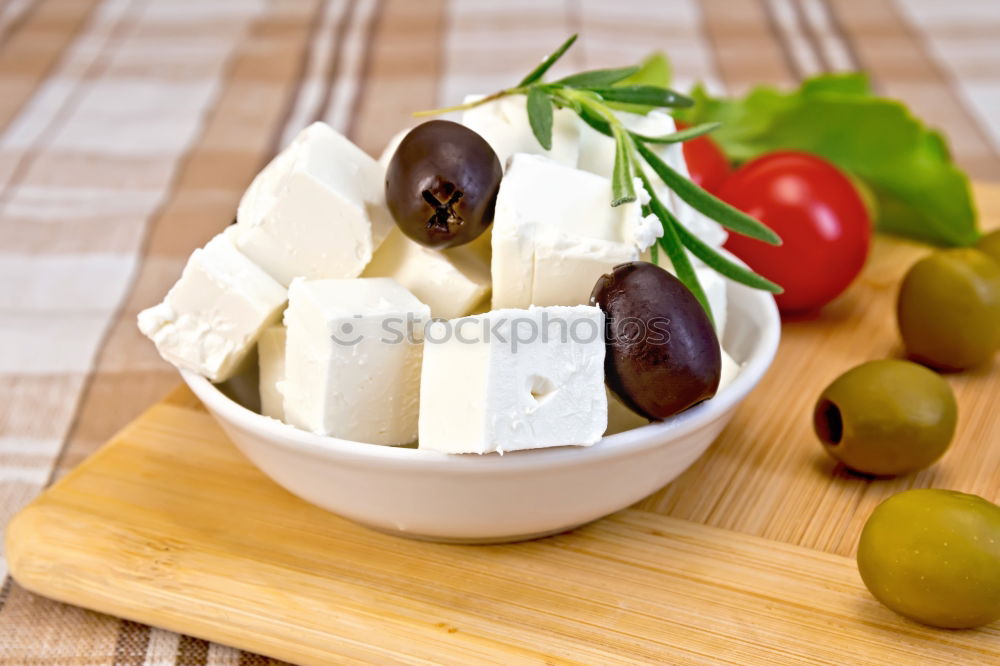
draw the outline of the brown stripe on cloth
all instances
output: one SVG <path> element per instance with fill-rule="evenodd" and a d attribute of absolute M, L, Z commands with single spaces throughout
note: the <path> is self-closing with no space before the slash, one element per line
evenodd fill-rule
<path fill-rule="evenodd" d="M 792 0 L 791 5 L 795 14 L 797 28 L 806 38 L 811 48 L 815 52 L 821 67 L 824 72 L 831 72 L 833 68 L 829 58 L 814 27 L 810 21 L 800 1 L 796 0 Z"/>
<path fill-rule="evenodd" d="M 38 8 L 40 3 L 35 1 L 29 0 L 20 6 L 14 4 L 14 0 L 4 0 L 0 5 L 0 46 L 2 46 L 9 36 L 17 31 L 29 18 Z M 14 14 L 12 17 L 7 14 Z"/>
<path fill-rule="evenodd" d="M 207 663 L 209 645 L 207 641 L 184 635 L 179 638 L 176 661 L 177 666 L 201 666 Z"/>
<path fill-rule="evenodd" d="M 281 666 L 286 663 L 269 657 L 247 652 L 241 652 L 239 660 L 239 666 Z"/>
<path fill-rule="evenodd" d="M 764 82 L 782 86 L 794 85 L 797 77 L 788 50 L 782 48 L 780 34 L 775 34 L 765 9 L 758 0 L 704 0 L 701 4 L 704 20 L 704 29 L 715 54 L 718 70 L 729 94 L 741 94 L 753 85 Z"/>
<path fill-rule="evenodd" d="M 37 8 L 33 6 L 20 20 L 20 25 L 9 27 L 0 44 L 0 132 L 4 129 L 35 93 L 90 17 L 100 0 L 80 0 L 69 3 L 56 0 L 36 0 Z"/>
<path fill-rule="evenodd" d="M 850 62 L 851 67 L 856 70 L 862 69 L 853 37 L 844 27 L 841 22 L 837 13 L 832 10 L 831 4 L 830 0 L 819 0 L 823 11 L 829 21 L 835 35 L 842 43 L 846 49 Z"/>
<path fill-rule="evenodd" d="M 356 131 L 361 124 L 359 116 L 361 109 L 361 103 L 368 91 L 368 87 L 372 73 L 372 57 L 375 46 L 378 26 L 383 15 L 384 5 L 384 0 L 373 0 L 374 8 L 370 13 L 364 29 L 361 63 L 357 73 L 358 81 L 355 95 L 350 105 L 344 131 L 345 135 L 357 143 Z M 362 149 L 367 148 L 361 144 Z"/>
<path fill-rule="evenodd" d="M 941 129 L 948 138 L 957 162 L 975 178 L 1000 180 L 1000 158 L 975 116 L 963 104 L 952 83 L 929 52 L 923 39 L 910 28 L 906 20 L 890 0 L 840 0 L 828 3 L 831 12 L 848 36 L 848 42 L 853 43 L 859 60 L 883 94 L 904 100 L 916 114 L 930 125 Z"/>
<path fill-rule="evenodd" d="M 325 118 L 331 105 L 337 80 L 341 76 L 342 70 L 343 48 L 345 44 L 348 30 L 353 20 L 358 0 L 346 0 L 347 4 L 346 9 L 339 19 L 335 33 L 333 46 L 322 83 L 322 93 L 319 103 L 311 120 L 315 122 Z"/>
<path fill-rule="evenodd" d="M 95 664 L 112 664 L 119 622 L 114 618 L 64 604 L 54 602 L 27 592 L 12 581 L 3 610 L 4 618 L 0 635 L 3 650 L 0 654 L 0 663 L 20 666 L 24 664 Z"/>
<path fill-rule="evenodd" d="M 145 662 L 150 636 L 149 628 L 144 625 L 128 620 L 122 620 L 114 650 L 113 661 L 114 666 L 142 666 Z"/>
<path fill-rule="evenodd" d="M 773 41 L 777 44 L 790 71 L 795 80 L 801 80 L 804 76 L 804 71 L 796 55 L 792 46 L 783 32 L 770 0 L 758 0 L 758 3 L 765 18 L 768 29 L 771 34 Z"/>
<path fill-rule="evenodd" d="M 637 63 L 657 49 L 669 55 L 675 86 L 685 89 L 695 81 L 714 82 L 713 59 L 701 31 L 703 20 L 696 4 L 692 2 L 672 4 L 642 2 L 638 0 L 619 0 L 608 4 L 571 2 L 563 13 L 563 34 L 578 33 L 580 38 L 567 55 L 575 56 L 567 64 L 574 70 L 619 66 Z"/>

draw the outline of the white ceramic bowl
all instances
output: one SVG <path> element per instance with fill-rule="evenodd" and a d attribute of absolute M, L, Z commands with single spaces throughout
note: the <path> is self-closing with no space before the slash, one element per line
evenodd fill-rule
<path fill-rule="evenodd" d="M 268 476 L 299 497 L 366 526 L 408 537 L 455 542 L 500 542 L 526 539 L 564 531 L 620 510 L 661 488 L 688 468 L 713 442 L 747 394 L 758 384 L 774 357 L 780 336 L 780 320 L 772 296 L 729 282 L 729 308 L 725 347 L 743 367 L 738 377 L 717 396 L 666 421 L 605 437 L 591 447 L 565 447 L 481 456 L 444 454 L 410 448 L 393 448 L 326 437 L 299 430 L 260 415 L 238 404 L 202 377 L 183 371 L 183 378 L 238 447 Z"/>

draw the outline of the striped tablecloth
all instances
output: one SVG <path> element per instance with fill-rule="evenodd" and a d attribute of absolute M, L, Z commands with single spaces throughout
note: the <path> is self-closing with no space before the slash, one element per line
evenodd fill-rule
<path fill-rule="evenodd" d="M 289 136 L 312 119 L 324 118 L 374 154 L 392 133 L 412 122 L 408 111 L 459 101 L 467 92 L 486 92 L 510 84 L 571 32 L 582 34 L 564 69 L 629 64 L 656 48 L 669 52 L 681 90 L 699 79 L 717 91 L 737 93 L 762 80 L 786 86 L 821 70 L 867 69 L 881 92 L 905 99 L 926 121 L 945 129 L 959 162 L 977 179 L 1000 179 L 1000 2 L 993 0 L 618 0 L 0 0 L 0 527 L 22 506 L 178 381 L 134 326 L 136 311 L 158 300 L 178 275 L 186 256 L 229 222 L 248 180 Z M 4 664 L 263 664 L 268 659 L 34 597 L 7 578 L 5 561 L 0 556 L 0 661 Z"/>

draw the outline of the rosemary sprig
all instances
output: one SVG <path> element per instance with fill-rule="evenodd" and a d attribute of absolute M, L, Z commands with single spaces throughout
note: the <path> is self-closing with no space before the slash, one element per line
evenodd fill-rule
<path fill-rule="evenodd" d="M 639 69 L 631 67 L 585 71 L 550 82 L 543 81 L 543 77 L 576 41 L 578 35 L 573 35 L 513 87 L 464 104 L 415 114 L 425 116 L 469 109 L 512 95 L 526 95 L 529 124 L 540 145 L 547 150 L 551 150 L 554 108 L 570 108 L 589 126 L 615 140 L 615 160 L 612 171 L 612 207 L 637 200 L 634 179 L 639 178 L 651 201 L 643 209 L 643 215 L 654 214 L 663 226 L 663 235 L 651 249 L 651 256 L 656 262 L 661 248 L 670 260 L 678 277 L 691 291 L 712 319 L 707 299 L 690 259 L 688 252 L 722 275 L 742 284 L 774 293 L 781 293 L 781 287 L 732 261 L 698 238 L 682 225 L 660 199 L 646 169 L 653 173 L 684 202 L 731 231 L 776 245 L 782 241 L 773 231 L 758 221 L 710 194 L 670 167 L 650 146 L 684 142 L 706 134 L 719 127 L 719 123 L 708 123 L 662 136 L 649 136 L 629 131 L 614 111 L 616 105 L 627 104 L 646 109 L 688 107 L 692 100 L 672 90 L 651 85 L 621 85 Z"/>

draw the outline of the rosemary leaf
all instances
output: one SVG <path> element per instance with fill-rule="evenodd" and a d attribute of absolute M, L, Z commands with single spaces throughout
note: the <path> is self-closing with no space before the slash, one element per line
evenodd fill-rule
<path fill-rule="evenodd" d="M 694 126 L 665 135 L 659 136 L 647 136 L 636 133 L 632 133 L 633 137 L 639 140 L 647 143 L 668 144 L 684 142 L 706 134 L 713 131 L 722 125 L 718 122 L 712 122 Z"/>
<path fill-rule="evenodd" d="M 616 144 L 615 159 L 612 175 L 612 188 L 613 198 L 610 206 L 614 207 L 637 200 L 634 186 L 632 162 L 629 143 L 632 141 L 626 131 L 617 126 L 613 126 L 612 130 Z"/>
<path fill-rule="evenodd" d="M 535 137 L 545 150 L 551 150 L 552 146 L 553 110 L 553 105 L 550 96 L 541 88 L 534 86 L 529 89 L 527 97 L 527 111 L 530 126 Z"/>
<path fill-rule="evenodd" d="M 589 88 L 610 86 L 640 71 L 638 66 L 620 68 L 591 70 L 564 77 L 554 82 L 571 88 Z"/>
<path fill-rule="evenodd" d="M 684 201 L 700 212 L 727 228 L 737 233 L 775 245 L 781 245 L 781 238 L 765 225 L 705 191 L 670 167 L 657 155 L 639 140 L 635 144 L 641 156 L 666 185 Z"/>
<path fill-rule="evenodd" d="M 573 44 L 579 35 L 574 34 L 564 42 L 561 46 L 548 56 L 518 84 L 518 87 L 527 86 L 540 80 L 547 72 L 565 53 Z"/>
<path fill-rule="evenodd" d="M 605 101 L 644 105 L 654 107 L 676 107 L 680 108 L 693 106 L 692 100 L 674 91 L 656 86 L 642 85 L 631 85 L 625 86 L 593 88 L 589 89 L 602 97 Z"/>
<path fill-rule="evenodd" d="M 578 116 L 591 127 L 597 131 L 607 136 L 613 136 L 611 125 L 603 118 L 585 106 L 581 106 L 577 112 Z"/>
<path fill-rule="evenodd" d="M 681 225 L 652 192 L 648 182 L 644 180 L 644 184 L 650 194 L 651 200 L 649 206 L 644 208 L 656 216 L 663 226 L 664 234 L 656 241 L 665 252 L 673 267 L 677 277 L 692 293 L 701 305 L 714 325 L 714 318 L 706 295 L 698 279 L 690 260 L 677 234 L 677 229 Z"/>
<path fill-rule="evenodd" d="M 677 225 L 676 230 L 680 241 L 692 254 L 718 273 L 735 281 L 755 289 L 764 290 L 778 295 L 783 292 L 783 288 L 771 281 L 732 261 L 694 235 L 682 225 Z"/>

